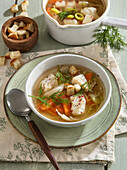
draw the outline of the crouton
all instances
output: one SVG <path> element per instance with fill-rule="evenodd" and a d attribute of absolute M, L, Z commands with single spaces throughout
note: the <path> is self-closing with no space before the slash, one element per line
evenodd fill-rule
<path fill-rule="evenodd" d="M 15 25 L 19 26 L 19 23 L 15 21 L 13 25 Z"/>
<path fill-rule="evenodd" d="M 10 59 L 10 52 L 8 52 L 3 56 L 7 59 Z"/>
<path fill-rule="evenodd" d="M 23 11 L 23 12 L 20 13 L 20 16 L 28 17 L 28 13 Z"/>
<path fill-rule="evenodd" d="M 27 5 L 25 1 L 24 0 L 21 4 L 21 9 L 23 12 L 27 12 Z"/>
<path fill-rule="evenodd" d="M 18 51 L 14 51 L 10 52 L 10 57 L 12 60 L 17 58 L 21 57 L 21 54 L 19 50 Z"/>
<path fill-rule="evenodd" d="M 18 38 L 17 32 L 13 32 L 15 33 L 10 33 L 8 36 L 8 38 L 11 38 L 17 40 Z"/>
<path fill-rule="evenodd" d="M 26 39 L 30 37 L 29 31 L 26 31 Z"/>
<path fill-rule="evenodd" d="M 20 68 L 21 66 L 21 62 L 17 59 L 13 59 L 10 63 L 10 65 L 14 67 L 16 70 Z"/>
<path fill-rule="evenodd" d="M 71 96 L 75 94 L 75 89 L 73 85 L 68 85 L 66 89 L 67 89 L 67 94 L 66 92 L 67 96 Z"/>
<path fill-rule="evenodd" d="M 15 13 L 19 11 L 18 6 L 19 5 L 16 4 L 12 5 L 11 10 L 12 13 Z"/>
<path fill-rule="evenodd" d="M 78 84 L 74 84 L 75 91 L 78 92 L 81 90 L 81 86 Z"/>
<path fill-rule="evenodd" d="M 12 33 L 16 32 L 19 27 L 16 25 L 11 26 L 13 27 L 8 27 L 8 33 Z"/>
<path fill-rule="evenodd" d="M 77 74 L 78 70 L 72 65 L 69 69 L 69 73 L 72 75 L 73 75 Z"/>
<path fill-rule="evenodd" d="M 25 28 L 24 26 L 24 29 L 29 31 L 33 33 L 34 31 L 34 26 L 32 21 L 31 23 L 27 24 Z"/>
<path fill-rule="evenodd" d="M 20 35 L 25 35 L 26 34 L 26 30 L 21 29 L 17 31 L 17 33 L 20 37 Z"/>
<path fill-rule="evenodd" d="M 26 35 L 24 33 L 23 35 L 19 35 L 19 40 L 22 40 L 26 38 Z"/>
<path fill-rule="evenodd" d="M 4 56 L 0 56 L 0 66 L 4 66 L 5 64 L 5 57 Z"/>
<path fill-rule="evenodd" d="M 24 28 L 26 25 L 22 20 L 19 24 L 19 28 Z"/>
<path fill-rule="evenodd" d="M 27 6 L 29 5 L 29 1 L 27 0 L 24 1 Z"/>

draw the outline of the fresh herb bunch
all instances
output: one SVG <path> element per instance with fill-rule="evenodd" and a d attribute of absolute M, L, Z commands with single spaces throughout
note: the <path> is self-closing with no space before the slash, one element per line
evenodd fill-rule
<path fill-rule="evenodd" d="M 109 45 L 111 49 L 113 49 L 115 51 L 119 51 L 123 49 L 125 48 L 123 47 L 127 47 L 127 43 L 124 42 L 124 38 L 119 32 L 118 28 L 117 28 L 113 26 L 102 26 L 102 25 L 96 30 L 95 31 L 95 32 L 93 36 L 95 38 L 95 42 L 94 43 L 101 45 L 101 47 L 105 48 L 104 49 Z"/>

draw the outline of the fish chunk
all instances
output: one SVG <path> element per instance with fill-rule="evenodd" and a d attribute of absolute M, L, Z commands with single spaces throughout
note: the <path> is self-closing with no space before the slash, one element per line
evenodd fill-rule
<path fill-rule="evenodd" d="M 44 92 L 46 92 L 52 89 L 57 86 L 58 86 L 58 82 L 55 75 L 51 73 L 48 77 L 43 79 L 40 83 L 40 85 L 41 85 Z"/>
<path fill-rule="evenodd" d="M 81 85 L 86 83 L 87 81 L 84 75 L 82 74 L 80 74 L 72 78 L 72 82 L 73 84 L 77 84 Z"/>
<path fill-rule="evenodd" d="M 79 96 L 73 95 L 75 96 L 71 96 L 70 99 L 72 104 L 71 108 L 72 114 L 76 116 L 77 115 L 81 115 L 85 113 L 85 109 L 86 101 L 84 95 Z"/>
<path fill-rule="evenodd" d="M 65 1 L 59 2 L 58 0 L 55 4 L 57 8 L 64 7 L 65 7 Z"/>
<path fill-rule="evenodd" d="M 78 25 L 78 21 L 75 19 L 64 19 L 63 21 L 64 25 Z"/>
<path fill-rule="evenodd" d="M 97 9 L 93 7 L 85 7 L 85 8 L 81 10 L 81 13 L 84 15 L 88 14 L 89 15 L 93 16 L 93 19 L 98 19 L 99 17 L 99 15 L 97 13 Z"/>

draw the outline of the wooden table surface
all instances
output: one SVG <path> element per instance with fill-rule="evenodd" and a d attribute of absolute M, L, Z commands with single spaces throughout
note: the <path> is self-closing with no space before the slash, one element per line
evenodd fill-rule
<path fill-rule="evenodd" d="M 91 169 L 98 170 L 102 170 L 106 169 L 111 170 L 126 170 L 127 168 L 127 133 L 121 135 L 119 135 L 115 137 L 115 162 L 109 164 L 105 169 L 104 165 L 92 164 L 82 164 L 78 163 L 74 164 L 68 163 L 61 163 L 59 164 L 61 169 L 64 170 L 93 170 Z M 37 23 L 39 28 L 39 39 L 37 45 L 30 51 L 40 51 L 53 49 L 69 47 L 67 46 L 62 44 L 58 42 L 57 42 L 49 36 L 46 30 L 45 26 L 44 19 L 41 8 L 41 0 L 28 0 L 30 1 L 28 9 L 28 13 L 30 17 L 34 19 Z M 18 163 L 0 162 L 0 170 L 46 170 L 50 169 L 50 170 L 54 169 L 50 163 Z M 111 6 L 110 11 L 108 15 L 125 19 L 127 19 L 127 0 L 111 0 Z M 10 11 L 10 7 L 15 3 L 15 0 L 1 0 L 0 3 L 0 28 L 2 27 L 3 23 L 7 20 L 12 17 L 12 15 Z M 118 64 L 122 74 L 126 82 L 127 82 L 127 49 L 123 51 L 118 53 L 114 53 L 114 55 Z M 4 44 L 2 40 L 2 36 L 0 32 L 0 55 L 4 55 L 8 50 L 6 46 Z M 127 30 L 120 30 L 121 34 L 122 33 L 126 38 L 127 36 Z M 19 4 L 23 1 L 22 0 L 18 0 L 18 4 Z"/>

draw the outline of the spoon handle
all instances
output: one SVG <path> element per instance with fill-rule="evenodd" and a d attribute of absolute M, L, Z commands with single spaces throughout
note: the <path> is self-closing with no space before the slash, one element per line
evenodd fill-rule
<path fill-rule="evenodd" d="M 39 144 L 43 150 L 44 152 L 47 156 L 55 168 L 56 170 L 60 170 L 60 169 L 52 153 L 51 152 L 51 151 L 44 137 L 39 129 L 33 120 L 32 120 L 28 122 L 30 128 L 33 133 Z"/>

